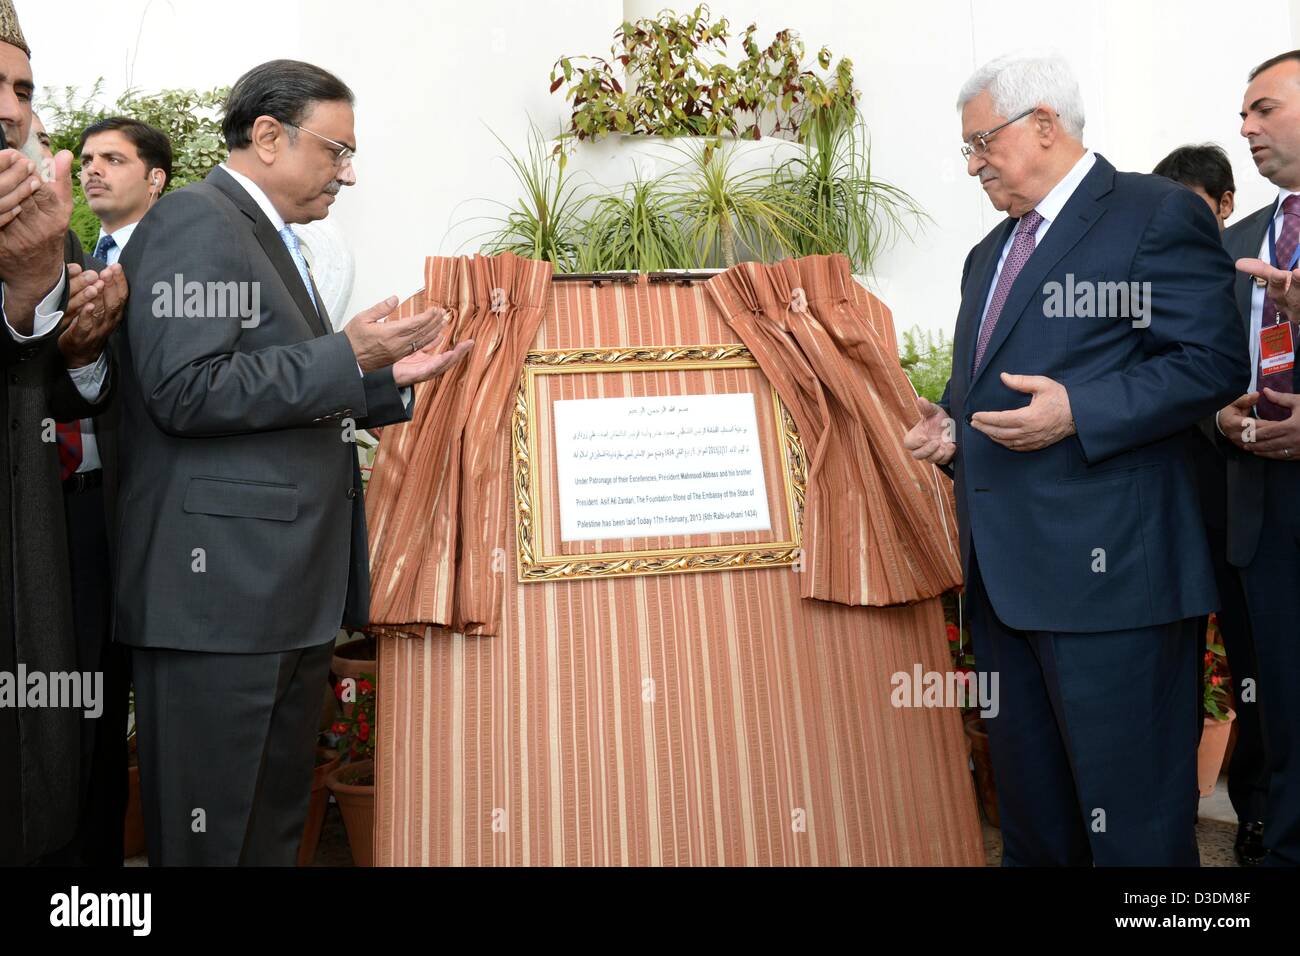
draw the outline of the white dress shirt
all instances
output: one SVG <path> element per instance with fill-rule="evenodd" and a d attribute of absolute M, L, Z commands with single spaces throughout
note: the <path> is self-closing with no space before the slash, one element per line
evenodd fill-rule
<path fill-rule="evenodd" d="M 1089 149 L 1053 189 L 1034 208 L 1043 219 L 1035 232 L 1035 248 L 1041 244 L 1049 229 L 1075 191 L 1095 164 L 1096 154 Z M 981 330 L 997 285 L 1003 265 L 1015 239 L 1016 231 L 1014 226 L 1003 247 L 986 299 L 980 322 Z"/>
<path fill-rule="evenodd" d="M 63 316 L 63 312 L 58 306 L 67 287 L 67 271 L 65 267 L 56 285 L 34 309 L 32 334 L 24 335 L 14 328 L 4 310 L 4 283 L 0 281 L 0 313 L 3 317 L 6 330 L 13 339 L 19 342 L 35 341 L 49 334 L 57 327 Z M 108 371 L 107 353 L 101 353 L 98 359 L 90 365 L 67 371 L 79 394 L 88 402 L 95 403 L 100 396 Z"/>
<path fill-rule="evenodd" d="M 1251 377 L 1248 392 L 1256 391 L 1259 363 L 1259 341 L 1262 324 L 1262 316 L 1266 290 L 1252 281 L 1252 292 L 1250 322 L 1249 343 L 1251 362 Z M 1280 190 L 1274 211 L 1273 227 L 1275 236 L 1280 236 L 1283 220 L 1282 203 L 1287 197 L 1298 193 L 1287 190 Z M 1262 240 L 1259 256 L 1265 263 L 1269 261 L 1268 237 L 1267 232 Z M 1280 268 L 1286 268 L 1285 263 Z"/>

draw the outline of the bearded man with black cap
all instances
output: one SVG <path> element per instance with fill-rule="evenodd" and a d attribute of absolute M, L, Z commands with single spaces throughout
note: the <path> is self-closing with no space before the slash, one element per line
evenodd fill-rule
<path fill-rule="evenodd" d="M 79 719 L 97 708 L 94 675 L 77 675 L 59 458 L 53 423 L 94 416 L 102 409 L 113 383 L 105 342 L 120 316 L 126 289 L 119 269 L 97 274 L 63 262 L 71 207 L 70 154 L 62 151 L 47 170 L 16 149 L 0 149 L 0 368 L 0 415 L 9 427 L 0 428 L 0 768 L 0 864 L 37 862 L 70 842 L 77 822 L 79 774 Z M 11 0 L 0 0 L 0 124 L 6 144 L 25 144 L 31 131 L 34 84 L 28 47 Z"/>

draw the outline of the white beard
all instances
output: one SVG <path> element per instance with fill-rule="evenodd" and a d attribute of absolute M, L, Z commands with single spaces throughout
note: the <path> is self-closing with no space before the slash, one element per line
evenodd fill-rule
<path fill-rule="evenodd" d="M 34 129 L 29 132 L 27 139 L 20 148 L 20 152 L 34 163 L 39 174 L 44 181 L 50 181 L 53 177 L 53 170 L 51 162 L 43 155 L 41 144 Z"/>

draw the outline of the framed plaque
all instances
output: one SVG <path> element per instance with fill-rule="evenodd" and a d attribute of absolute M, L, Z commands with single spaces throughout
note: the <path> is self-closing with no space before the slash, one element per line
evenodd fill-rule
<path fill-rule="evenodd" d="M 519 581 L 523 582 L 794 566 L 801 558 L 800 525 L 806 490 L 806 457 L 793 421 L 748 350 L 742 345 L 704 345 L 683 347 L 532 351 L 526 356 L 511 424 Z"/>

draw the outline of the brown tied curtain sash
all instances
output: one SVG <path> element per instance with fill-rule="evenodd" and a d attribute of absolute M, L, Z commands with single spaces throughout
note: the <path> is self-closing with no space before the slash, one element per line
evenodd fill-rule
<path fill-rule="evenodd" d="M 443 348 L 468 339 L 476 342 L 469 356 L 441 376 L 416 387 L 412 422 L 382 432 L 367 495 L 371 575 L 371 631 L 386 634 L 422 637 L 429 624 L 473 635 L 496 634 L 508 561 L 501 549 L 512 540 L 513 513 L 500 513 L 503 485 L 511 481 L 508 463 L 494 459 L 500 448 L 499 435 L 513 402 L 524 357 L 536 337 L 550 289 L 552 264 L 505 253 L 496 256 L 428 257 L 425 289 L 401 305 L 398 315 L 413 315 L 430 305 L 440 305 L 451 313 Z"/>
<path fill-rule="evenodd" d="M 742 263 L 707 281 L 706 288 L 732 328 L 753 354 L 794 418 L 809 457 L 809 485 L 803 524 L 804 570 L 801 596 L 846 604 L 880 606 L 914 602 L 943 593 L 961 582 L 955 512 L 949 483 L 933 466 L 916 461 L 902 446 L 903 435 L 918 419 L 914 391 L 899 363 L 891 316 L 886 306 L 852 280 L 848 259 L 838 256 L 813 256 L 771 264 Z"/>

